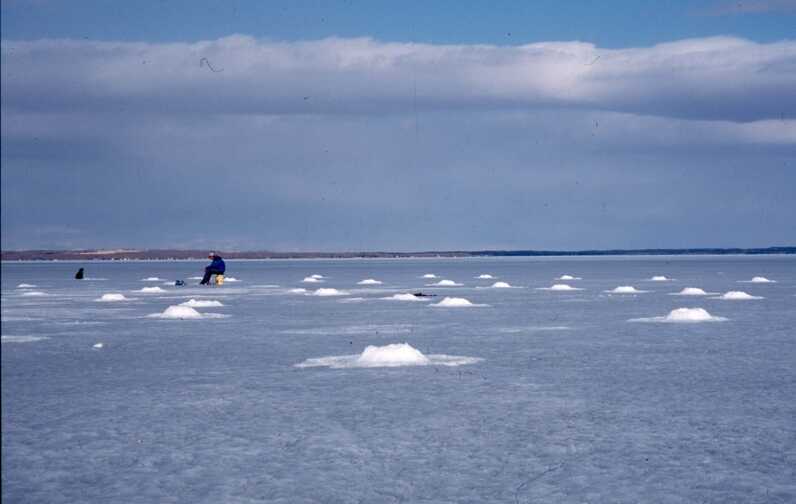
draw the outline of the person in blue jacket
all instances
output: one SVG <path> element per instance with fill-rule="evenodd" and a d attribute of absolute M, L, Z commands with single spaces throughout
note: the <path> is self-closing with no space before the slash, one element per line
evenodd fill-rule
<path fill-rule="evenodd" d="M 205 268 L 205 273 L 200 285 L 205 285 L 209 284 L 210 276 L 215 275 L 224 274 L 225 270 L 225 264 L 222 258 L 214 253 L 210 253 L 208 257 L 212 260 L 211 264 Z"/>

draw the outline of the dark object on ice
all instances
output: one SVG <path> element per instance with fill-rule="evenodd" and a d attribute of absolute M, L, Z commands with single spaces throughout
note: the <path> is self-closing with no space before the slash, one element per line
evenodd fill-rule
<path fill-rule="evenodd" d="M 222 258 L 214 253 L 210 253 L 207 257 L 213 260 L 210 265 L 205 268 L 205 273 L 200 285 L 205 285 L 209 284 L 210 277 L 213 275 L 223 275 L 225 272 L 225 264 Z"/>
<path fill-rule="evenodd" d="M 421 292 L 417 292 L 412 294 L 416 297 L 436 297 L 436 294 L 426 294 Z"/>
<path fill-rule="evenodd" d="M 184 286 L 185 284 L 186 283 L 182 280 L 176 280 L 175 282 L 175 286 Z"/>
<path fill-rule="evenodd" d="M 84 279 L 84 268 L 80 267 L 76 274 L 74 278 L 79 280 Z"/>

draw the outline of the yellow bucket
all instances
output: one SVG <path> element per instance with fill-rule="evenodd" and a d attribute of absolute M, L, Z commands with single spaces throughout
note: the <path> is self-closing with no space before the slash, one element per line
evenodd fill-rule
<path fill-rule="evenodd" d="M 215 281 L 216 285 L 223 285 L 224 281 L 224 275 L 220 274 L 217 274 L 215 277 Z"/>

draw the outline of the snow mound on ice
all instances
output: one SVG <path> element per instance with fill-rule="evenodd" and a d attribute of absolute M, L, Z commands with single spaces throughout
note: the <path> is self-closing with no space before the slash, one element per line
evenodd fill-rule
<path fill-rule="evenodd" d="M 674 293 L 671 295 L 692 296 L 704 296 L 710 294 L 700 288 L 688 287 L 683 289 L 678 293 Z"/>
<path fill-rule="evenodd" d="M 478 276 L 475 278 L 482 279 L 493 279 L 494 277 L 490 274 L 482 274 Z"/>
<path fill-rule="evenodd" d="M 434 274 L 432 273 L 423 274 L 421 278 L 425 278 L 430 279 L 436 278 L 438 277 Z"/>
<path fill-rule="evenodd" d="M 209 318 L 223 318 L 225 315 L 213 313 L 201 313 L 189 306 L 173 305 L 165 309 L 164 312 L 149 315 L 149 317 L 167 319 L 191 320 Z"/>
<path fill-rule="evenodd" d="M 584 289 L 573 287 L 567 284 L 555 284 L 550 287 L 541 288 L 537 288 L 538 290 L 559 291 L 578 291 Z"/>
<path fill-rule="evenodd" d="M 413 294 L 409 293 L 400 293 L 392 296 L 380 298 L 385 300 L 408 301 L 422 301 L 429 298 L 424 298 L 418 297 Z"/>
<path fill-rule="evenodd" d="M 224 279 L 225 282 L 240 282 L 240 280 L 234 277 L 225 276 Z"/>
<path fill-rule="evenodd" d="M 157 277 L 149 277 L 141 279 L 141 281 L 149 282 L 164 281 L 164 279 Z"/>
<path fill-rule="evenodd" d="M 650 278 L 650 281 L 654 281 L 661 282 L 670 281 L 671 279 L 665 276 L 661 275 L 657 275 Z"/>
<path fill-rule="evenodd" d="M 763 299 L 763 297 L 758 296 L 754 296 L 742 291 L 729 291 L 724 294 L 716 299 L 729 300 L 754 300 Z"/>
<path fill-rule="evenodd" d="M 92 348 L 97 349 L 101 349 L 105 346 L 104 345 L 102 342 L 98 342 L 93 345 Z"/>
<path fill-rule="evenodd" d="M 324 279 L 325 277 L 323 275 L 319 274 L 314 274 L 310 275 L 311 278 L 320 279 Z"/>
<path fill-rule="evenodd" d="M 161 293 L 166 291 L 160 287 L 155 286 L 153 287 L 146 287 L 142 288 L 139 292 L 146 293 Z"/>
<path fill-rule="evenodd" d="M 468 299 L 456 297 L 444 297 L 440 302 L 429 305 L 435 307 L 451 308 L 470 307 L 474 307 L 487 306 L 485 305 L 475 304 L 468 300 Z"/>
<path fill-rule="evenodd" d="M 463 284 L 455 283 L 457 282 L 450 280 L 444 279 L 430 285 L 435 286 L 460 286 Z"/>
<path fill-rule="evenodd" d="M 37 286 L 33 284 L 23 283 L 20 284 L 16 286 L 18 287 L 15 288 L 21 289 L 36 288 Z"/>
<path fill-rule="evenodd" d="M 302 288 L 292 288 L 294 289 L 290 289 L 288 292 L 295 294 L 304 294 L 308 291 L 306 289 Z"/>
<path fill-rule="evenodd" d="M 501 281 L 499 281 L 494 283 L 490 286 L 493 288 L 510 288 L 512 287 L 509 283 Z"/>
<path fill-rule="evenodd" d="M 119 293 L 106 293 L 99 298 L 95 301 L 104 302 L 113 302 L 124 301 L 129 300 L 123 294 Z"/>
<path fill-rule="evenodd" d="M 557 278 L 557 280 L 581 280 L 581 277 L 576 277 L 568 274 L 564 274 Z"/>
<path fill-rule="evenodd" d="M 220 301 L 214 300 L 197 300 L 192 298 L 185 302 L 182 303 L 178 306 L 184 306 L 194 308 L 216 307 L 220 307 L 225 306 Z"/>
<path fill-rule="evenodd" d="M 26 291 L 21 294 L 22 296 L 29 297 L 39 297 L 48 296 L 48 294 L 44 292 L 38 291 Z"/>
<path fill-rule="evenodd" d="M 711 322 L 726 321 L 726 318 L 713 316 L 703 308 L 678 308 L 673 310 L 667 316 L 633 319 L 629 320 L 632 322 L 651 322 L 674 323 L 688 323 Z"/>
<path fill-rule="evenodd" d="M 356 284 L 361 285 L 380 285 L 383 283 L 380 281 L 375 279 L 369 278 L 361 281 Z"/>
<path fill-rule="evenodd" d="M 324 357 L 308 359 L 294 366 L 299 368 L 318 367 L 328 367 L 336 369 L 345 368 L 369 368 L 440 365 L 447 366 L 455 366 L 478 363 L 483 359 L 479 358 L 439 354 L 425 355 L 407 343 L 396 343 L 382 346 L 369 346 L 360 354 Z"/>
<path fill-rule="evenodd" d="M 776 282 L 765 277 L 760 276 L 756 276 L 747 282 L 750 283 L 776 283 Z"/>
<path fill-rule="evenodd" d="M 639 290 L 632 286 L 619 286 L 611 290 L 603 291 L 607 293 L 624 294 L 630 294 L 643 293 L 648 291 Z"/>
<path fill-rule="evenodd" d="M 312 295 L 317 296 L 338 296 L 347 295 L 347 292 L 338 290 L 334 288 L 319 288 L 312 293 Z"/>
<path fill-rule="evenodd" d="M 313 276 L 309 276 L 311 277 L 305 277 L 302 281 L 302 282 L 307 283 L 318 283 L 322 282 L 322 280 Z"/>

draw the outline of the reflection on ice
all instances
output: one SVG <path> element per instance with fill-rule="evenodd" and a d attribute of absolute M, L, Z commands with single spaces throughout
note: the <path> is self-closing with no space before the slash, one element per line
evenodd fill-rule
<path fill-rule="evenodd" d="M 476 363 L 484 359 L 471 357 L 437 354 L 425 355 L 407 343 L 398 343 L 382 346 L 369 346 L 360 354 L 322 357 L 308 359 L 294 366 L 299 368 L 318 367 L 328 367 L 336 369 L 343 368 L 364 368 L 387 367 L 418 366 L 438 365 L 447 366 L 456 366 Z"/>

